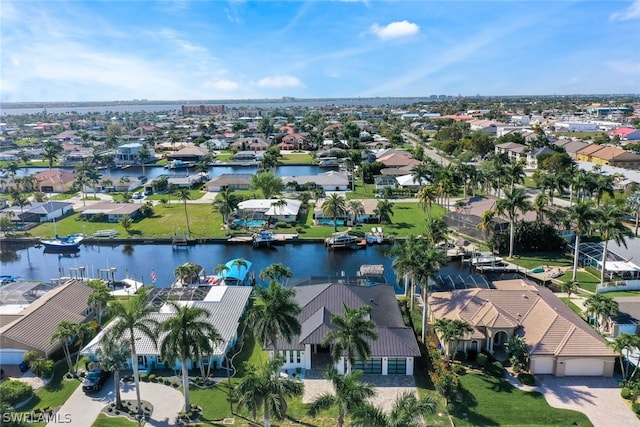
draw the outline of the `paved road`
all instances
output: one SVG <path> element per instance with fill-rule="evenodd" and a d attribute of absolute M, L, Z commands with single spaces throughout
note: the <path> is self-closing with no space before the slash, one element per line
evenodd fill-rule
<path fill-rule="evenodd" d="M 115 393 L 112 378 L 105 385 L 102 390 L 96 393 L 88 394 L 84 393 L 80 385 L 60 409 L 58 419 L 60 423 L 54 422 L 47 424 L 47 427 L 66 426 L 79 426 L 88 427 L 93 424 L 104 407 L 115 400 Z M 176 425 L 176 416 L 183 409 L 184 399 L 182 393 L 172 387 L 156 383 L 149 383 L 141 382 L 141 398 L 151 403 L 154 408 L 152 416 L 146 425 L 157 427 L 172 426 Z M 132 383 L 124 383 L 121 389 L 122 400 L 136 400 L 135 388 Z M 65 414 L 69 414 L 71 423 L 65 423 Z"/>

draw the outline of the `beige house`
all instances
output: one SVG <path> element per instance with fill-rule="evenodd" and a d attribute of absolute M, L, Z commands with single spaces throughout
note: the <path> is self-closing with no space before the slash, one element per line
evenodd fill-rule
<path fill-rule="evenodd" d="M 60 193 L 70 191 L 71 188 L 75 180 L 75 176 L 73 173 L 61 170 L 51 169 L 53 170 L 47 170 L 40 172 L 35 175 L 36 187 L 39 191 L 46 193 L 54 193 L 52 192 Z"/>
<path fill-rule="evenodd" d="M 61 321 L 84 322 L 90 319 L 94 316 L 87 303 L 89 296 L 93 290 L 81 281 L 72 280 L 48 292 L 16 315 L 14 319 L 8 323 L 4 323 L 0 328 L 0 363 L 6 365 L 19 364 L 25 352 L 33 350 L 45 357 L 49 357 L 60 348 L 60 343 L 56 341 L 51 341 L 57 326 Z"/>
<path fill-rule="evenodd" d="M 529 348 L 529 371 L 536 375 L 547 374 L 559 377 L 568 376 L 612 376 L 617 355 L 591 327 L 553 294 L 550 290 L 521 279 L 494 282 L 495 289 L 472 289 L 431 294 L 429 298 L 429 309 L 431 322 L 441 318 L 457 319 L 465 321 L 473 327 L 473 332 L 459 341 L 453 351 L 486 351 L 492 354 L 505 355 L 505 344 L 515 335 L 522 336 Z"/>

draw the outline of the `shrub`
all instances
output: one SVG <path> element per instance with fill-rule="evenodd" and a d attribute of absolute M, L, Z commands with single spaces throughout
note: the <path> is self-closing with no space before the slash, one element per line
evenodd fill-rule
<path fill-rule="evenodd" d="M 452 372 L 457 375 L 462 375 L 466 374 L 466 368 L 463 366 L 458 364 L 454 364 L 451 369 Z"/>
<path fill-rule="evenodd" d="M 155 382 L 156 378 L 156 375 L 154 374 L 150 374 L 148 378 L 150 381 Z"/>
<path fill-rule="evenodd" d="M 481 353 L 477 355 L 476 360 L 477 364 L 482 367 L 485 367 L 487 364 L 488 359 L 486 354 L 482 353 Z"/>
<path fill-rule="evenodd" d="M 494 362 L 487 366 L 487 373 L 493 376 L 498 377 L 503 377 L 504 375 L 504 368 L 501 362 L 497 361 Z"/>
<path fill-rule="evenodd" d="M 12 406 L 25 400 L 33 394 L 33 390 L 32 386 L 26 383 L 16 380 L 10 380 L 3 382 L 0 386 L 0 395 L 3 401 Z"/>
<path fill-rule="evenodd" d="M 640 403 L 633 403 L 632 405 L 632 409 L 636 414 L 640 414 Z"/>
<path fill-rule="evenodd" d="M 41 357 L 39 353 L 35 351 L 31 350 L 33 351 L 27 351 L 23 356 L 23 361 L 27 362 L 30 364 Z"/>
<path fill-rule="evenodd" d="M 472 362 L 476 360 L 478 355 L 478 352 L 475 350 L 468 350 L 467 353 L 467 361 Z"/>
<path fill-rule="evenodd" d="M 628 388 L 622 388 L 620 393 L 622 398 L 627 400 L 631 400 L 633 397 L 633 392 Z"/>
<path fill-rule="evenodd" d="M 520 372 L 517 377 L 520 382 L 525 385 L 531 386 L 535 385 L 535 377 L 532 375 L 528 373 Z"/>
<path fill-rule="evenodd" d="M 466 354 L 464 351 L 459 350 L 455 352 L 454 359 L 454 360 L 459 361 L 465 361 L 466 359 Z"/>
<path fill-rule="evenodd" d="M 140 374 L 140 380 L 144 381 L 148 381 L 149 377 L 148 374 L 142 373 L 144 374 Z"/>

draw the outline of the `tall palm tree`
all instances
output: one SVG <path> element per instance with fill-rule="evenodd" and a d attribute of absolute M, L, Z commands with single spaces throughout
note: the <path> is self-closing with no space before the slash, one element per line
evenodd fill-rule
<path fill-rule="evenodd" d="M 524 189 L 520 188 L 516 188 L 512 190 L 505 190 L 504 197 L 498 200 L 495 207 L 496 212 L 502 215 L 506 215 L 509 221 L 510 229 L 509 252 L 509 258 L 513 258 L 515 235 L 515 227 L 519 211 L 523 214 L 530 210 L 531 206 L 530 202 L 527 199 Z"/>
<path fill-rule="evenodd" d="M 467 322 L 458 319 L 438 318 L 434 323 L 433 329 L 439 334 L 441 342 L 445 350 L 445 354 L 450 360 L 452 356 L 451 345 L 453 343 L 455 348 L 457 348 L 457 343 L 467 335 L 473 332 L 472 326 Z"/>
<path fill-rule="evenodd" d="M 223 223 L 226 225 L 228 222 L 231 214 L 238 206 L 238 199 L 228 187 L 221 191 L 218 195 L 213 203 L 213 204 L 223 216 Z"/>
<path fill-rule="evenodd" d="M 353 365 L 357 359 L 365 360 L 369 358 L 371 354 L 371 349 L 368 340 L 375 340 L 378 336 L 375 323 L 368 318 L 372 308 L 369 305 L 356 308 L 352 308 L 343 303 L 344 311 L 342 315 L 336 314 L 332 314 L 330 319 L 335 328 L 328 332 L 323 341 L 323 345 L 329 345 L 331 348 L 331 356 L 334 362 L 339 361 L 345 352 L 346 353 L 347 365 L 347 373 L 350 373 Z"/>
<path fill-rule="evenodd" d="M 96 310 L 98 319 L 98 325 L 101 326 L 102 324 L 102 318 L 103 310 L 107 303 L 112 298 L 109 287 L 102 281 L 97 279 L 87 281 L 87 285 L 93 289 L 92 292 L 88 298 L 88 305 Z"/>
<path fill-rule="evenodd" d="M 52 141 L 48 141 L 45 145 L 43 151 L 43 158 L 48 161 L 49 169 L 52 169 L 53 163 L 58 160 L 58 156 L 64 151 L 61 143 Z"/>
<path fill-rule="evenodd" d="M 431 219 L 433 218 L 427 218 L 425 228 L 425 235 L 427 240 L 434 246 L 440 242 L 446 239 L 448 234 L 448 228 L 443 218 Z"/>
<path fill-rule="evenodd" d="M 495 212 L 492 210 L 487 210 L 482 213 L 480 221 L 476 225 L 476 229 L 480 230 L 484 235 L 486 240 L 488 241 L 492 231 L 494 230 L 495 224 Z"/>
<path fill-rule="evenodd" d="M 428 285 L 429 279 L 433 279 L 436 272 L 444 265 L 448 263 L 449 259 L 444 251 L 436 249 L 432 245 L 428 245 L 420 250 L 420 256 L 417 260 L 414 272 L 416 283 L 419 283 L 422 289 L 423 306 L 422 319 L 422 341 L 426 342 L 428 307 Z"/>
<path fill-rule="evenodd" d="M 382 199 L 384 200 L 379 200 L 375 209 L 374 212 L 378 217 L 380 222 L 386 224 L 391 223 L 391 215 L 393 215 L 393 208 L 394 204 L 387 199 Z"/>
<path fill-rule="evenodd" d="M 76 356 L 75 367 L 78 363 L 80 358 L 80 350 L 82 349 L 85 342 L 94 335 L 95 331 L 93 327 L 88 323 L 84 322 L 74 323 L 74 336 L 76 337 L 78 350 Z"/>
<path fill-rule="evenodd" d="M 294 288 L 286 288 L 276 281 L 272 279 L 269 284 L 269 288 L 256 288 L 257 299 L 249 314 L 249 324 L 252 324 L 255 336 L 265 348 L 272 347 L 275 356 L 278 356 L 278 340 L 281 339 L 291 344 L 292 338 L 301 333 L 301 326 L 297 316 L 301 312 L 301 308 L 295 299 L 295 292 Z"/>
<path fill-rule="evenodd" d="M 573 280 L 566 282 L 561 282 L 560 286 L 559 287 L 561 292 L 565 292 L 567 295 L 567 305 L 570 305 L 570 299 L 571 295 L 575 294 L 578 292 L 579 288 L 578 283 Z"/>
<path fill-rule="evenodd" d="M 292 274 L 291 270 L 287 267 L 280 263 L 275 263 L 270 265 L 260 271 L 259 277 L 262 281 L 269 280 L 269 281 L 274 280 L 278 282 L 286 278 L 291 278 Z"/>
<path fill-rule="evenodd" d="M 569 216 L 574 228 L 575 241 L 573 267 L 572 281 L 576 281 L 579 258 L 579 251 L 581 236 L 584 234 L 589 233 L 592 223 L 596 217 L 596 212 L 592 207 L 590 202 L 580 201 L 569 208 Z"/>
<path fill-rule="evenodd" d="M 392 267 L 397 277 L 403 277 L 405 288 L 405 296 L 408 297 L 412 288 L 409 282 L 414 269 L 415 265 L 413 257 L 417 252 L 416 248 L 418 241 L 415 236 L 411 235 L 403 241 L 401 241 L 393 245 L 389 252 L 389 256 L 393 257 Z"/>
<path fill-rule="evenodd" d="M 185 188 L 181 188 L 176 191 L 176 195 L 179 200 L 183 201 L 185 215 L 188 234 L 190 235 L 191 233 L 188 215 L 187 206 L 187 201 L 192 199 L 191 198 L 191 194 L 189 190 Z"/>
<path fill-rule="evenodd" d="M 326 371 L 325 376 L 327 380 L 331 381 L 333 387 L 334 393 L 325 392 L 317 397 L 310 405 L 309 409 L 309 413 L 313 418 L 321 411 L 333 407 L 337 407 L 338 413 L 336 420 L 336 427 L 343 427 L 346 415 L 353 414 L 356 409 L 365 404 L 366 400 L 374 396 L 375 392 L 372 385 L 362 381 L 363 372 L 359 370 L 341 376 L 332 365 Z"/>
<path fill-rule="evenodd" d="M 334 225 L 334 231 L 337 231 L 337 221 L 338 217 L 346 216 L 347 212 L 346 201 L 344 197 L 339 195 L 335 193 L 331 193 L 325 200 L 322 205 L 323 214 L 332 218 Z"/>
<path fill-rule="evenodd" d="M 101 341 L 100 346 L 96 351 L 96 355 L 99 362 L 100 367 L 106 371 L 113 372 L 114 382 L 114 387 L 116 399 L 116 408 L 120 409 L 122 405 L 120 387 L 120 370 L 125 369 L 127 365 L 128 350 L 126 344 L 122 343 L 122 341 L 111 333 L 106 333 Z"/>
<path fill-rule="evenodd" d="M 628 365 L 630 357 L 633 351 L 640 349 L 640 336 L 624 333 L 617 335 L 614 341 L 610 343 L 612 347 L 621 357 L 619 358 L 622 375 L 624 380 L 628 378 L 634 378 L 636 371 L 638 368 L 637 363 L 632 373 L 628 372 Z"/>
<path fill-rule="evenodd" d="M 432 185 L 429 185 L 422 187 L 417 196 L 419 202 L 422 207 L 427 213 L 428 217 L 431 218 L 432 214 L 432 205 L 436 202 L 437 196 L 437 192 L 436 188 Z"/>
<path fill-rule="evenodd" d="M 213 343 L 222 342 L 222 337 L 216 329 L 208 320 L 210 313 L 201 307 L 182 305 L 170 300 L 169 305 L 176 314 L 160 324 L 160 331 L 166 333 L 160 345 L 161 359 L 173 364 L 179 359 L 181 363 L 182 377 L 185 402 L 185 411 L 189 411 L 190 405 L 188 369 L 188 361 L 198 359 L 202 352 L 210 354 L 213 349 Z"/>
<path fill-rule="evenodd" d="M 362 201 L 358 200 L 349 200 L 347 203 L 347 209 L 349 213 L 352 217 L 352 221 L 354 225 L 358 223 L 358 217 L 359 217 L 365 214 L 365 209 Z"/>
<path fill-rule="evenodd" d="M 636 191 L 629 195 L 625 203 L 625 207 L 635 218 L 635 228 L 634 233 L 635 237 L 638 237 L 638 232 L 640 221 L 640 190 L 636 190 Z"/>
<path fill-rule="evenodd" d="M 218 264 L 213 270 L 213 274 L 219 278 L 225 273 L 229 271 L 231 269 L 225 265 L 225 264 L 220 263 L 222 264 Z"/>
<path fill-rule="evenodd" d="M 61 343 L 64 355 L 68 365 L 69 372 L 75 372 L 72 361 L 71 356 L 69 345 L 71 341 L 75 335 L 75 324 L 70 321 L 61 321 L 56 327 L 55 331 L 51 338 L 51 342 L 58 341 Z"/>
<path fill-rule="evenodd" d="M 390 412 L 386 413 L 379 408 L 367 403 L 356 409 L 352 417 L 351 427 L 418 427 L 427 425 L 424 418 L 428 414 L 435 413 L 436 401 L 430 396 L 420 399 L 416 397 L 415 393 L 407 391 L 397 397 Z"/>
<path fill-rule="evenodd" d="M 601 263 L 602 267 L 600 286 L 603 286 L 606 273 L 606 261 L 608 253 L 608 243 L 612 240 L 617 244 L 627 246 L 626 241 L 626 237 L 633 237 L 631 230 L 625 226 L 623 222 L 624 214 L 615 204 L 607 204 L 597 210 L 594 228 L 598 230 L 603 243 L 603 251 Z"/>
<path fill-rule="evenodd" d="M 292 397 L 301 395 L 303 391 L 303 384 L 283 377 L 278 372 L 283 362 L 281 358 L 276 357 L 268 360 L 266 364 L 259 367 L 250 366 L 248 371 L 235 388 L 235 394 L 238 398 L 238 410 L 246 408 L 251 410 L 254 421 L 258 410 L 263 409 L 263 419 L 265 427 L 271 427 L 271 417 L 278 419 L 283 419 L 287 413 L 288 407 L 287 399 Z"/>
<path fill-rule="evenodd" d="M 611 319 L 619 314 L 619 307 L 617 301 L 613 300 L 612 298 L 602 294 L 594 294 L 586 299 L 585 304 L 586 309 L 598 322 L 598 326 L 599 330 L 607 330 Z"/>
<path fill-rule="evenodd" d="M 547 205 L 549 204 L 549 200 L 547 195 L 541 192 L 541 193 L 537 194 L 534 199 L 532 203 L 532 207 L 536 214 L 536 221 L 541 222 L 545 220 L 545 216 L 548 212 Z"/>
<path fill-rule="evenodd" d="M 235 258 L 231 264 L 231 268 L 235 267 L 238 271 L 239 275 L 243 268 L 248 270 L 248 265 L 247 261 L 243 258 Z"/>
<path fill-rule="evenodd" d="M 157 346 L 157 333 L 160 323 L 152 317 L 153 308 L 147 304 L 147 294 L 143 287 L 134 298 L 126 302 L 122 302 L 118 301 L 111 304 L 109 309 L 115 318 L 111 331 L 117 336 L 123 336 L 130 348 L 130 353 L 136 390 L 137 405 L 139 414 L 142 409 L 139 382 L 139 372 L 136 348 L 136 336 L 141 337 L 146 337 L 150 340 Z"/>
<path fill-rule="evenodd" d="M 523 163 L 519 162 L 508 162 L 504 167 L 504 172 L 507 179 L 506 181 L 509 185 L 512 191 L 517 183 L 524 183 L 525 177 L 526 176 Z"/>

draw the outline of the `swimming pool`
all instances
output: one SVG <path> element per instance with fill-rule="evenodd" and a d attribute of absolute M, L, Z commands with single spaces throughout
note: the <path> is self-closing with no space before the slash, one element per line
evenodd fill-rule
<path fill-rule="evenodd" d="M 242 219 L 234 221 L 234 225 L 238 227 L 258 228 L 264 226 L 266 222 L 265 220 L 257 220 L 251 219 L 247 220 Z"/>
<path fill-rule="evenodd" d="M 327 225 L 332 226 L 335 224 L 334 223 L 333 219 L 325 218 L 321 218 L 317 220 L 317 224 L 320 225 Z M 343 220 L 339 220 L 339 218 L 336 222 L 338 226 L 343 226 L 345 225 L 345 221 Z"/>

